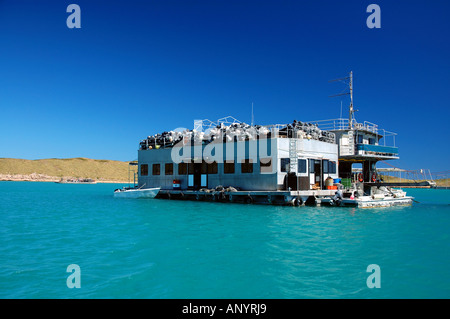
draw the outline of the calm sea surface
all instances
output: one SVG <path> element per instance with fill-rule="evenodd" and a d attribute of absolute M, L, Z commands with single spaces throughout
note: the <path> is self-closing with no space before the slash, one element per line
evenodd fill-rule
<path fill-rule="evenodd" d="M 115 199 L 112 195 L 113 190 L 121 185 L 108 184 L 82 185 L 30 182 L 0 182 L 0 298 L 450 298 L 450 190 L 407 189 L 419 202 L 410 207 L 369 209 L 271 206 L 192 202 L 188 201 Z M 381 288 L 368 288 L 366 281 L 369 274 L 366 267 L 371 264 L 379 264 Z M 67 278 L 72 274 L 66 271 L 70 264 L 79 264 L 81 288 L 68 289 Z"/>

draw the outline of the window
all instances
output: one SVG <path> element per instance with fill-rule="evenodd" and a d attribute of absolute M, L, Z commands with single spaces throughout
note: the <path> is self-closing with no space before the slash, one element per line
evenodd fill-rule
<path fill-rule="evenodd" d="M 207 166 L 207 173 L 210 174 L 217 174 L 218 172 L 218 166 L 217 162 L 211 162 L 213 163 L 208 163 Z"/>
<path fill-rule="evenodd" d="M 289 172 L 290 159 L 288 158 L 281 158 L 281 172 Z"/>
<path fill-rule="evenodd" d="M 309 172 L 311 173 L 315 173 L 314 164 L 315 166 L 315 160 L 313 159 L 309 159 Z"/>
<path fill-rule="evenodd" d="M 329 164 L 329 174 L 335 174 L 336 172 L 336 162 L 330 161 Z"/>
<path fill-rule="evenodd" d="M 173 175 L 173 163 L 166 163 L 165 166 L 165 175 Z"/>
<path fill-rule="evenodd" d="M 201 166 L 201 174 L 207 174 L 208 168 L 208 166 L 206 162 L 204 161 L 202 161 Z"/>
<path fill-rule="evenodd" d="M 306 159 L 298 159 L 298 173 L 306 173 L 307 171 L 307 163 Z"/>
<path fill-rule="evenodd" d="M 235 170 L 235 165 L 234 161 L 225 161 L 224 166 L 224 173 L 227 174 L 234 174 Z"/>
<path fill-rule="evenodd" d="M 362 144 L 363 142 L 363 135 L 358 135 L 358 144 Z"/>
<path fill-rule="evenodd" d="M 178 175 L 186 175 L 187 173 L 187 163 L 182 162 L 178 164 Z"/>
<path fill-rule="evenodd" d="M 263 173 L 272 173 L 272 159 L 270 158 L 261 158 L 260 161 L 260 172 Z"/>
<path fill-rule="evenodd" d="M 329 172 L 329 160 L 323 160 L 322 163 L 322 170 L 324 174 L 328 174 Z"/>
<path fill-rule="evenodd" d="M 160 164 L 153 164 L 152 167 L 152 175 L 160 175 Z"/>
<path fill-rule="evenodd" d="M 253 173 L 253 163 L 251 159 L 244 159 L 246 160 L 242 160 L 241 165 L 241 173 Z"/>
<path fill-rule="evenodd" d="M 195 163 L 192 162 L 188 163 L 188 174 L 194 174 L 194 164 Z"/>
<path fill-rule="evenodd" d="M 147 176 L 148 174 L 148 164 L 141 164 L 140 168 L 140 172 L 141 176 Z"/>

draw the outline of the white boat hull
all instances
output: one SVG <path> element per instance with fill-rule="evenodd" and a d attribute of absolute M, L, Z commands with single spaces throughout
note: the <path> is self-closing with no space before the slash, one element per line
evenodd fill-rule
<path fill-rule="evenodd" d="M 411 205 L 413 202 L 413 197 L 409 196 L 399 197 L 401 198 L 390 197 L 375 199 L 369 196 L 365 196 L 360 198 L 354 199 L 346 199 L 348 198 L 343 199 L 339 202 L 338 206 L 345 206 L 366 208 L 377 207 L 385 207 L 396 206 Z M 323 199 L 322 202 L 324 204 L 328 204 L 331 206 L 336 206 L 336 203 L 330 198 L 328 199 Z"/>
<path fill-rule="evenodd" d="M 160 189 L 161 188 L 148 188 L 146 189 L 119 189 L 114 191 L 114 197 L 121 198 L 155 198 L 158 193 Z"/>

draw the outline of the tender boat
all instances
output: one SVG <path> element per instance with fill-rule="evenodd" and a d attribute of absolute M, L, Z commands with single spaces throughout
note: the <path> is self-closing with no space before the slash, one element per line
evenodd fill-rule
<path fill-rule="evenodd" d="M 376 207 L 386 207 L 404 205 L 411 205 L 414 200 L 414 198 L 410 196 L 406 196 L 406 192 L 399 189 L 394 189 L 387 187 L 376 189 L 378 190 L 371 195 L 360 195 L 357 190 L 353 190 L 342 192 L 337 191 L 335 197 L 326 198 L 322 199 L 322 205 L 339 206 L 349 206 L 365 208 Z"/>
<path fill-rule="evenodd" d="M 143 188 L 147 185 L 145 183 L 139 187 L 138 187 L 136 182 L 137 172 L 134 168 L 138 168 L 138 163 L 134 161 L 129 163 L 128 170 L 129 186 L 114 190 L 114 197 L 121 198 L 155 198 L 160 191 L 160 187 L 150 188 Z M 133 181 L 134 179 L 133 187 L 131 187 L 131 175 L 133 175 Z"/>
<path fill-rule="evenodd" d="M 76 178 L 78 179 L 65 179 L 61 178 L 61 180 L 54 183 L 63 184 L 97 184 L 97 182 L 95 180 L 87 178 L 82 179 Z"/>
<path fill-rule="evenodd" d="M 160 187 L 156 188 L 136 188 L 124 187 L 120 189 L 116 189 L 114 192 L 114 197 L 121 198 L 154 198 L 158 193 L 160 189 Z"/>

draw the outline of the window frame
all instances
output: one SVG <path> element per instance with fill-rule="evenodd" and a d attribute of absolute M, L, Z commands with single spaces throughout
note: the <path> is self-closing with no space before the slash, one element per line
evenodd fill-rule
<path fill-rule="evenodd" d="M 273 161 L 272 157 L 264 157 L 266 158 L 261 158 L 259 159 L 260 173 L 265 174 L 269 173 L 273 173 Z M 265 161 L 266 160 L 268 161 Z"/>
<path fill-rule="evenodd" d="M 309 159 L 308 163 L 309 165 L 309 172 L 310 174 L 314 174 L 315 172 L 315 167 L 314 169 L 315 163 L 315 159 Z"/>
<path fill-rule="evenodd" d="M 235 172 L 235 161 L 233 160 L 226 160 L 224 163 L 224 174 L 234 174 Z"/>
<path fill-rule="evenodd" d="M 244 159 L 242 160 L 241 161 L 241 173 L 246 174 L 252 174 L 254 170 L 253 164 L 253 160 L 251 159 Z"/>
<path fill-rule="evenodd" d="M 164 166 L 164 171 L 165 175 L 173 175 L 173 163 L 165 163 Z M 171 167 L 169 171 L 168 168 L 168 167 Z"/>
<path fill-rule="evenodd" d="M 322 173 L 325 174 L 329 174 L 329 162 L 331 162 L 327 159 L 323 159 L 322 162 Z"/>
<path fill-rule="evenodd" d="M 181 162 L 177 164 L 178 166 L 178 171 L 177 169 L 178 175 L 187 175 L 188 170 L 188 166 L 187 163 L 183 162 Z"/>
<path fill-rule="evenodd" d="M 207 163 L 207 172 L 208 176 L 210 174 L 218 174 L 218 163 L 214 161 L 215 162 L 209 163 Z"/>
<path fill-rule="evenodd" d="M 307 173 L 308 171 L 307 163 L 307 159 L 300 159 L 299 157 L 298 162 L 298 172 L 296 173 Z M 302 168 L 302 170 L 299 169 Z M 304 164 L 299 164 L 302 163 Z"/>
<path fill-rule="evenodd" d="M 157 176 L 161 175 L 161 164 L 159 163 L 153 163 L 152 166 L 152 176 Z M 156 168 L 158 169 L 155 169 Z"/>
<path fill-rule="evenodd" d="M 280 172 L 287 173 L 289 173 L 290 163 L 290 158 L 280 158 Z"/>
<path fill-rule="evenodd" d="M 140 164 L 140 176 L 148 176 L 148 164 Z"/>
<path fill-rule="evenodd" d="M 329 164 L 329 174 L 336 174 L 337 172 L 337 166 L 335 161 L 331 161 L 330 159 Z"/>

